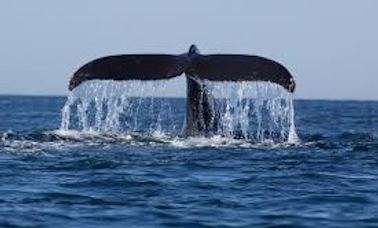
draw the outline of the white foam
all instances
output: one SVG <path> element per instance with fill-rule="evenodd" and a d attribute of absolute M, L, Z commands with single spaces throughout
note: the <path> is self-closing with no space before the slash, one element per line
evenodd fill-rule
<path fill-rule="evenodd" d="M 211 82 L 207 81 L 206 85 L 211 95 L 221 101 L 220 107 L 216 108 L 219 112 L 219 134 L 231 137 L 235 136 L 253 140 L 258 143 L 265 142 L 271 140 L 277 143 L 287 141 L 296 142 L 300 139 L 296 136 L 294 120 L 294 108 L 292 98 L 292 94 L 287 92 L 285 89 L 278 85 L 266 82 Z"/>

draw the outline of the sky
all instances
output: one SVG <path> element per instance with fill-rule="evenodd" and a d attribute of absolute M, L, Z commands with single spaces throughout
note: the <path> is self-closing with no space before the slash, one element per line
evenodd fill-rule
<path fill-rule="evenodd" d="M 273 59 L 283 64 L 294 76 L 297 83 L 296 98 L 311 99 L 345 99 L 378 100 L 378 1 L 374 0 L 279 0 L 235 0 L 231 1 L 213 0 L 194 0 L 188 1 L 166 0 L 138 0 L 134 1 L 122 0 L 67 0 L 63 1 L 41 0 L 0 0 L 0 94 L 61 95 L 67 94 L 67 82 L 74 71 L 90 60 L 107 55 L 135 53 L 157 53 L 178 54 L 186 52 L 192 42 L 198 46 L 202 54 L 228 53 L 258 55 Z M 181 85 L 172 87 L 173 95 L 184 96 L 185 84 L 181 79 Z"/>

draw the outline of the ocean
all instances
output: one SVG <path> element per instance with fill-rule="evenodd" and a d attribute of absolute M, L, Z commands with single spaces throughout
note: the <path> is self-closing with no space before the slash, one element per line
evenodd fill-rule
<path fill-rule="evenodd" d="M 175 109 L 163 115 L 168 119 L 167 125 L 172 126 L 168 132 L 160 131 L 155 134 L 138 129 L 129 134 L 85 132 L 62 130 L 62 109 L 66 104 L 67 97 L 27 96 L 0 96 L 0 227 L 378 227 L 378 101 L 368 101 L 294 100 L 296 132 L 301 140 L 296 143 L 278 143 L 273 140 L 267 143 L 225 137 L 197 138 L 184 138 L 179 135 L 185 114 L 185 99 L 164 98 L 172 103 L 163 110 Z M 147 111 L 138 113 L 140 122 L 147 123 L 149 117 Z"/>

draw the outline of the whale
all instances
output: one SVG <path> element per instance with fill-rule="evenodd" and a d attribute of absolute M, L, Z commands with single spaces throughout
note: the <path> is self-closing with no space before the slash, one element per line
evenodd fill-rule
<path fill-rule="evenodd" d="M 72 91 L 86 81 L 95 80 L 111 80 L 115 81 L 136 80 L 164 80 L 180 76 L 185 74 L 187 87 L 186 110 L 186 116 L 184 124 L 183 133 L 186 136 L 207 136 L 212 134 L 217 131 L 218 121 L 217 114 L 212 101 L 214 98 L 210 95 L 207 87 L 205 81 L 263 81 L 278 84 L 292 94 L 295 90 L 296 84 L 294 79 L 290 72 L 281 64 L 273 60 L 264 57 L 251 55 L 222 54 L 202 55 L 196 45 L 191 45 L 187 53 L 177 55 L 163 54 L 136 54 L 105 56 L 91 61 L 85 64 L 76 71 L 69 80 L 68 90 Z"/>

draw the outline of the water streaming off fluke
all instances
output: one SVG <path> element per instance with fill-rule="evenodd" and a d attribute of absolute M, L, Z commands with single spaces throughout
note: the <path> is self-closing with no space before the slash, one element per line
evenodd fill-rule
<path fill-rule="evenodd" d="M 173 137 L 181 136 L 185 119 L 185 99 L 161 97 L 172 90 L 172 81 L 177 79 L 150 81 L 139 81 L 135 80 L 125 81 L 88 81 L 69 93 L 66 103 L 62 111 L 61 131 L 76 130 L 87 133 L 93 132 L 97 133 L 128 134 L 144 134 L 151 135 L 162 134 Z M 266 82 L 213 82 L 204 80 L 203 82 L 211 100 L 210 101 L 215 111 L 214 117 L 215 129 L 211 136 L 223 137 L 246 140 L 257 143 L 265 142 L 278 143 L 286 142 L 293 143 L 300 142 L 295 130 L 294 117 L 294 109 L 292 99 L 292 95 L 279 85 Z"/>
<path fill-rule="evenodd" d="M 214 99 L 215 108 L 218 114 L 218 134 L 236 138 L 251 139 L 256 142 L 265 142 L 265 141 L 297 143 L 299 139 L 296 133 L 294 119 L 294 108 L 292 99 L 292 93 L 289 93 L 279 85 L 266 82 L 212 82 L 206 81 L 206 87 Z"/>

